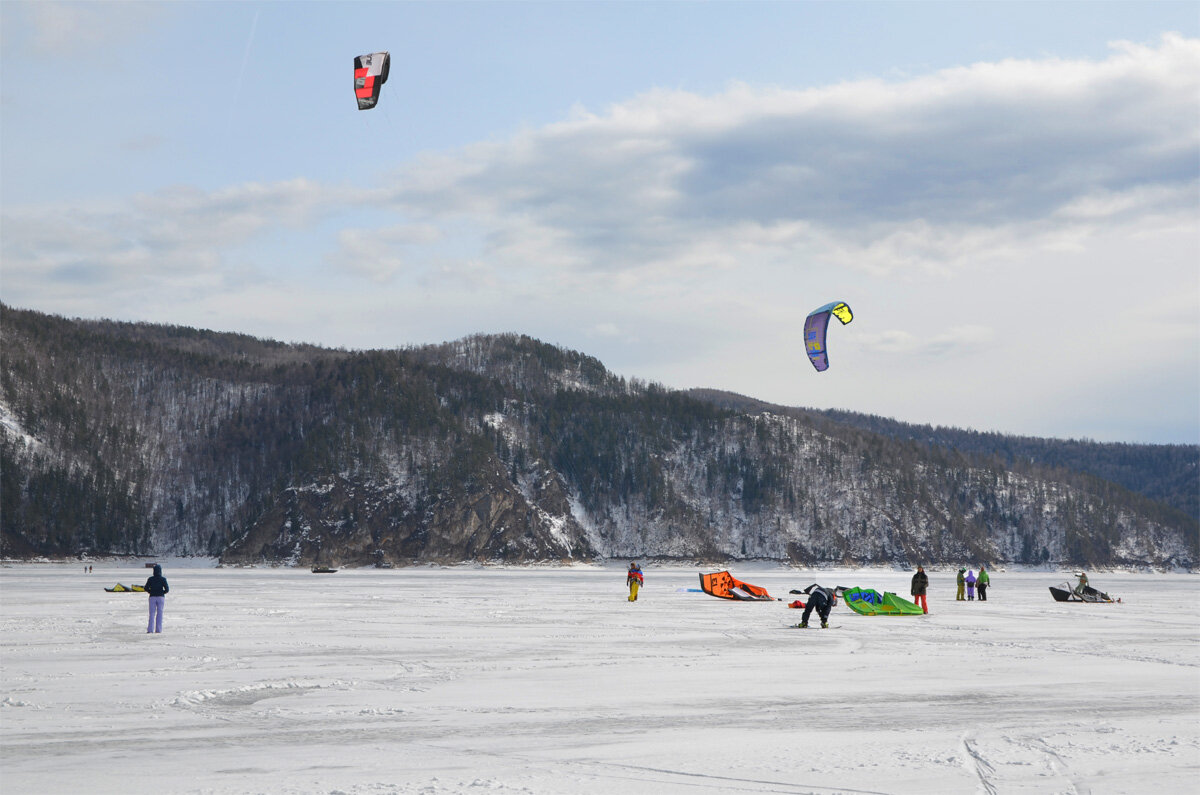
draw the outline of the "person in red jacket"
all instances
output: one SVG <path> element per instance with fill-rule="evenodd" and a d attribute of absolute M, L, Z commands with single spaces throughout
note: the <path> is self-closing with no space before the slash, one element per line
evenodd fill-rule
<path fill-rule="evenodd" d="M 642 571 L 636 562 L 631 562 L 627 575 L 627 584 L 630 590 L 629 594 L 628 601 L 636 601 L 640 587 L 644 582 Z"/>

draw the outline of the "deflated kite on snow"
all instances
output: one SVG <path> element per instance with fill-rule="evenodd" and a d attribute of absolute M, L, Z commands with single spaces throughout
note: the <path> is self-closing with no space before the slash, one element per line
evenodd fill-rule
<path fill-rule="evenodd" d="M 354 82 L 359 111 L 374 108 L 378 101 L 382 86 L 387 80 L 390 67 L 390 56 L 388 52 L 379 52 L 357 56 L 354 60 Z"/>
<path fill-rule="evenodd" d="M 727 571 L 699 575 L 701 587 L 704 592 L 715 597 L 733 600 L 762 601 L 776 601 L 770 595 L 765 588 L 740 581 L 735 578 Z"/>
<path fill-rule="evenodd" d="M 877 590 L 858 588 L 843 589 L 843 597 L 847 605 L 856 612 L 863 615 L 923 615 L 925 611 L 921 607 L 914 603 L 904 599 L 891 592 L 886 592 L 881 595 Z"/>
<path fill-rule="evenodd" d="M 807 316 L 804 329 L 805 346 L 808 357 L 817 371 L 824 371 L 829 367 L 826 346 L 826 337 L 827 329 L 831 315 L 841 321 L 842 325 L 850 323 L 853 318 L 852 310 L 845 302 L 837 301 L 825 305 L 815 310 Z"/>

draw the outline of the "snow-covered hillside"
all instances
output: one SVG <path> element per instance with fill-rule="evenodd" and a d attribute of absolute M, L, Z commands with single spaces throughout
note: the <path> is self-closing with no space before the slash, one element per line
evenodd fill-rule
<path fill-rule="evenodd" d="M 203 554 L 231 563 L 276 562 L 354 566 L 466 561 L 583 561 L 634 556 L 681 560 L 771 559 L 796 563 L 986 561 L 1193 568 L 1200 559 L 1200 522 L 1177 508 L 1077 469 L 1052 468 L 907 439 L 806 412 L 686 393 L 616 376 L 591 357 L 516 335 L 480 336 L 428 348 L 356 352 L 326 350 L 172 327 L 67 320 L 5 309 L 0 452 L 4 522 L 0 530 L 0 554 L 16 557 L 89 553 Z M 1187 450 L 1130 450 L 1148 473 L 1163 470 L 1162 461 L 1187 460 Z M 1147 493 L 1170 493 L 1187 479 L 1164 476 L 1164 483 L 1143 483 Z"/>

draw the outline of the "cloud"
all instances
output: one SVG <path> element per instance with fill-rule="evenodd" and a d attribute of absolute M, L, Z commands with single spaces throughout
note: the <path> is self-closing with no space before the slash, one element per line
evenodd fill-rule
<path fill-rule="evenodd" d="M 902 330 L 892 330 L 874 334 L 861 334 L 854 339 L 854 344 L 866 351 L 888 354 L 907 354 L 925 357 L 935 356 L 939 357 L 969 355 L 987 347 L 994 341 L 996 335 L 993 329 L 982 326 L 967 325 L 949 329 L 925 338 Z"/>
<path fill-rule="evenodd" d="M 421 159 L 400 167 L 391 185 L 358 189 L 325 186 L 303 179 L 206 191 L 181 186 L 110 203 L 43 210 L 6 207 L 5 269 L 46 268 L 63 278 L 87 262 L 93 275 L 211 267 L 254 238 L 376 206 L 394 214 L 379 226 L 357 224 L 344 230 L 324 259 L 379 283 L 405 273 L 434 274 L 490 267 L 536 274 L 558 288 L 593 286 L 598 275 L 616 290 L 638 290 L 703 281 L 715 271 L 801 262 L 883 276 L 943 277 L 1017 249 L 1070 247 L 1098 228 L 1194 214 L 1199 183 L 1196 97 L 1200 90 L 1200 42 L 1168 34 L 1156 47 L 1119 43 L 1107 61 L 1007 61 L 977 64 L 903 81 L 856 81 L 805 91 L 735 85 L 715 96 L 656 90 L 594 114 L 578 109 L 560 123 Z M 55 6 L 42 19 L 46 37 L 92 13 L 90 6 Z"/>
<path fill-rule="evenodd" d="M 1057 245 L 1065 231 L 1078 235 L 1110 223 L 1131 223 L 1148 213 L 1193 213 L 1198 180 L 1196 98 L 1200 90 L 1200 42 L 1168 34 L 1157 47 L 1118 43 L 1108 61 L 1008 61 L 978 64 L 901 82 L 861 81 L 801 92 L 734 85 L 722 94 L 706 97 L 678 91 L 654 91 L 595 115 L 579 111 L 563 123 L 433 157 L 402 171 L 391 198 L 400 211 L 439 217 L 466 215 L 493 230 L 486 256 L 512 261 L 536 253 L 558 267 L 621 271 L 668 265 L 678 272 L 739 258 L 749 249 L 766 254 L 805 244 L 838 261 L 868 270 L 944 271 L 979 253 L 1019 241 Z"/>
<path fill-rule="evenodd" d="M 356 227 L 344 228 L 338 233 L 339 250 L 328 258 L 334 264 L 350 272 L 363 275 L 377 282 L 389 282 L 396 274 L 409 269 L 409 259 L 404 256 L 404 251 L 413 247 L 435 243 L 443 235 L 436 226 L 429 224 L 407 224 L 380 228 L 365 229 Z"/>
<path fill-rule="evenodd" d="M 10 298 L 39 305 L 39 296 L 68 294 L 73 290 L 90 292 L 102 301 L 106 295 L 127 296 L 131 289 L 143 293 L 157 289 L 219 289 L 221 285 L 242 280 L 243 262 L 237 256 L 238 249 L 278 229 L 304 230 L 365 198 L 363 192 L 326 188 L 304 179 L 269 184 L 247 184 L 210 192 L 181 186 L 119 200 L 96 200 L 72 205 L 5 207 L 0 220 L 3 232 L 4 287 Z"/>
<path fill-rule="evenodd" d="M 66 48 L 102 54 L 116 46 L 128 44 L 145 35 L 164 9 L 160 5 L 148 3 L 109 2 L 20 2 L 6 4 L 15 14 L 6 17 L 6 23 L 26 27 L 28 38 L 12 35 L 11 42 L 27 41 L 34 53 L 42 56 L 51 55 Z"/>

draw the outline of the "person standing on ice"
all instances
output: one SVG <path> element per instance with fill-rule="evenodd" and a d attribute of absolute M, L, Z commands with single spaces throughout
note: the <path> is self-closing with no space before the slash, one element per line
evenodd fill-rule
<path fill-rule="evenodd" d="M 957 575 L 957 590 L 956 601 L 965 601 L 965 578 L 966 568 L 959 568 Z"/>
<path fill-rule="evenodd" d="M 643 575 L 639 565 L 635 562 L 631 562 L 627 575 L 627 584 L 629 588 L 629 594 L 628 601 L 636 601 L 640 587 L 644 582 Z"/>
<path fill-rule="evenodd" d="M 836 601 L 836 594 L 829 589 L 814 583 L 802 591 L 809 596 L 801 621 L 798 625 L 799 628 L 807 628 L 809 618 L 813 610 L 816 610 L 820 618 L 822 628 L 828 628 L 828 619 L 830 612 Z"/>
<path fill-rule="evenodd" d="M 147 633 L 162 633 L 162 620 L 166 594 L 169 590 L 168 582 L 162 575 L 162 568 L 158 563 L 153 566 L 153 575 L 146 581 L 145 590 L 149 595 L 149 617 L 147 629 Z"/>
<path fill-rule="evenodd" d="M 987 601 L 986 592 L 987 588 L 990 583 L 990 577 L 986 571 L 985 566 L 981 565 L 976 584 L 978 591 L 980 601 Z"/>
<path fill-rule="evenodd" d="M 1088 579 L 1085 572 L 1079 572 L 1079 580 L 1075 590 L 1076 593 L 1081 595 L 1086 587 L 1088 587 Z"/>
<path fill-rule="evenodd" d="M 965 579 L 967 591 L 967 597 L 968 601 L 974 601 L 975 597 L 975 586 L 977 578 L 972 569 L 968 571 L 964 579 Z"/>
<path fill-rule="evenodd" d="M 923 566 L 919 566 L 912 579 L 910 591 L 915 603 L 922 607 L 923 613 L 928 614 L 926 594 L 929 582 L 928 576 L 925 572 Z"/>

